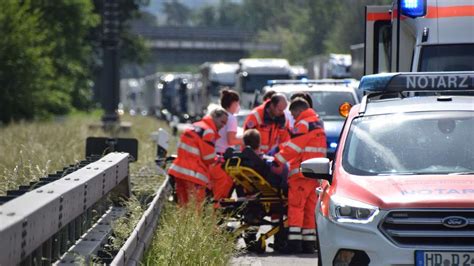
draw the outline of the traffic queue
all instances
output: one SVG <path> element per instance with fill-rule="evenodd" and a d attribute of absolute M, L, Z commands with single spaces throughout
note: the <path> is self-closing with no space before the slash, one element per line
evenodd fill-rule
<path fill-rule="evenodd" d="M 311 97 L 303 93 L 298 94 L 289 101 L 284 94 L 274 93 L 261 104 L 252 110 L 244 122 L 244 136 L 247 131 L 258 132 L 260 143 L 258 152 L 270 162 L 270 172 L 282 176 L 287 180 L 288 194 L 288 203 L 286 235 L 288 245 L 280 251 L 286 253 L 314 253 L 316 249 L 316 233 L 315 210 L 318 195 L 314 191 L 320 185 L 318 180 L 304 177 L 300 171 L 300 165 L 302 161 L 313 158 L 326 157 L 327 144 L 323 124 L 312 107 Z M 223 152 L 222 145 L 226 148 L 237 146 L 244 149 L 246 143 L 236 137 L 236 119 L 234 114 L 239 108 L 239 98 L 237 92 L 229 90 L 223 90 L 221 94 L 221 107 L 213 110 L 201 120 L 193 124 L 182 133 L 177 149 L 177 156 L 167 173 L 175 179 L 177 199 L 179 206 L 186 206 L 192 197 L 199 205 L 205 200 L 207 195 L 212 197 L 217 208 L 220 199 L 231 197 L 233 185 L 232 179 L 223 169 Z M 290 123 L 289 115 L 294 123 Z M 268 172 L 268 177 L 273 176 Z M 229 102 L 229 96 L 233 101 Z M 227 141 L 223 145 L 222 140 Z"/>

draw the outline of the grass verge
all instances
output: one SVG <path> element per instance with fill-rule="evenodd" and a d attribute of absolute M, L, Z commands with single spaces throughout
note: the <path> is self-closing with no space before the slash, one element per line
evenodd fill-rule
<path fill-rule="evenodd" d="M 235 237 L 230 233 L 226 232 L 224 228 L 217 226 L 219 220 L 222 216 L 215 212 L 211 205 L 205 205 L 200 212 L 191 207 L 185 208 L 180 208 L 170 203 L 165 206 L 164 212 L 161 217 L 158 229 L 155 234 L 152 243 L 143 260 L 142 263 L 146 265 L 228 265 L 231 258 L 236 255 L 235 242 Z"/>

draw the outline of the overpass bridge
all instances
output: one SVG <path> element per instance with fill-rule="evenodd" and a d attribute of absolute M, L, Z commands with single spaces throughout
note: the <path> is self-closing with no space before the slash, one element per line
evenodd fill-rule
<path fill-rule="evenodd" d="M 156 65 L 200 64 L 207 61 L 237 61 L 241 58 L 248 56 L 250 52 L 259 50 L 260 51 L 279 52 L 281 49 L 281 43 L 258 42 L 254 40 L 255 34 L 231 28 L 188 27 L 164 26 L 158 27 L 137 27 L 132 30 L 144 38 L 147 44 L 151 49 L 151 60 L 148 67 L 155 66 L 153 70 L 156 71 Z"/>

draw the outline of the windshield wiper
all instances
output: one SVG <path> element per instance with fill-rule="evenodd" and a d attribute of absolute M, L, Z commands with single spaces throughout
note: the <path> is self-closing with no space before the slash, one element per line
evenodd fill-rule
<path fill-rule="evenodd" d="M 447 175 L 474 175 L 474 172 L 457 172 L 455 173 L 450 173 Z"/>
<path fill-rule="evenodd" d="M 379 173 L 376 175 L 381 176 L 386 176 L 401 175 L 415 175 L 415 173 L 409 172 L 395 172 L 393 173 Z"/>

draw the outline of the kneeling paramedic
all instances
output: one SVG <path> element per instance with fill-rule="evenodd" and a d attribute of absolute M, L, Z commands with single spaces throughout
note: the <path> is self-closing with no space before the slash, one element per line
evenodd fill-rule
<path fill-rule="evenodd" d="M 295 120 L 293 131 L 291 135 L 291 140 L 281 146 L 281 150 L 275 156 L 275 161 L 282 164 L 290 162 L 290 171 L 288 179 L 289 190 L 288 195 L 288 248 L 285 252 L 294 253 L 314 253 L 316 245 L 316 233 L 315 210 L 317 199 L 316 188 L 320 186 L 317 180 L 304 177 L 300 171 L 300 166 L 301 162 L 308 159 L 326 156 L 326 138 L 322 124 L 314 110 L 310 108 L 308 102 L 302 98 L 295 98 L 290 105 L 290 111 Z"/>
<path fill-rule="evenodd" d="M 218 137 L 218 130 L 226 124 L 228 117 L 226 110 L 219 108 L 212 111 L 210 115 L 206 116 L 200 121 L 196 122 L 181 135 L 179 145 L 178 143 L 177 157 L 168 170 L 168 174 L 175 178 L 176 192 L 179 204 L 182 206 L 186 205 L 193 196 L 198 203 L 202 203 L 206 196 L 206 188 L 210 188 L 210 183 L 209 166 L 216 162 L 215 141 Z"/>

